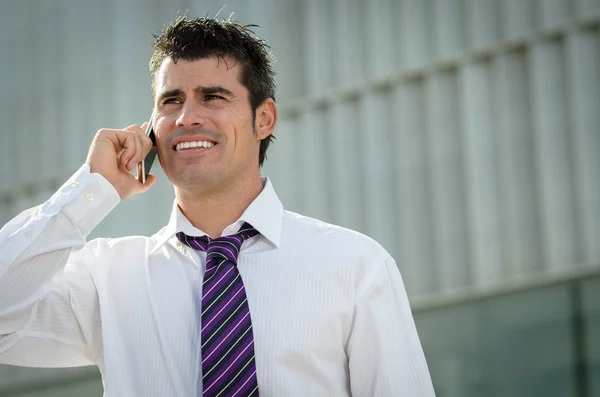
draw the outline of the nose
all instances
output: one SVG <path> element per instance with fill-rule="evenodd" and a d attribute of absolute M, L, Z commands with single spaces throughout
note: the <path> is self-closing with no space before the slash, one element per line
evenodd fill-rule
<path fill-rule="evenodd" d="M 186 100 L 182 106 L 178 117 L 176 121 L 177 127 L 184 129 L 189 129 L 201 127 L 204 125 L 205 121 L 204 117 L 202 113 L 202 106 L 196 103 L 192 100 Z"/>

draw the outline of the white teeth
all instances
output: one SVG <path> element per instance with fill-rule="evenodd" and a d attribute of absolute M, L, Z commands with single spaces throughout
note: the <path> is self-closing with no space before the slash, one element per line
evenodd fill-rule
<path fill-rule="evenodd" d="M 184 142 L 177 144 L 175 150 L 178 151 L 184 149 L 200 147 L 201 148 L 209 148 L 215 145 L 214 144 L 213 142 L 205 141 L 194 141 L 192 142 Z"/>

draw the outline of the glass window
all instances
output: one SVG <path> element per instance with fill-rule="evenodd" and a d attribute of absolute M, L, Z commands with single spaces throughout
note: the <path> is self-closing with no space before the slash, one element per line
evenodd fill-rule
<path fill-rule="evenodd" d="M 488 394 L 484 393 L 485 372 L 482 367 L 480 351 L 482 343 L 479 320 L 478 309 L 475 304 L 447 308 L 415 314 L 415 320 L 426 357 L 436 392 L 437 397 L 480 397 Z"/>
<path fill-rule="evenodd" d="M 495 299 L 482 303 L 482 316 L 481 320 L 485 340 L 481 348 L 488 389 L 486 395 L 520 397 L 542 396 L 549 397 L 576 397 L 574 370 L 574 355 L 571 328 L 570 295 L 566 286 L 536 290 Z"/>
<path fill-rule="evenodd" d="M 566 286 L 562 286 L 515 294 L 458 306 L 416 313 L 415 318 L 438 397 L 504 396 L 519 397 L 541 396 L 548 397 L 576 397 L 569 293 Z"/>
<path fill-rule="evenodd" d="M 583 312 L 585 320 L 584 330 L 586 351 L 587 378 L 589 387 L 588 396 L 600 396 L 600 277 L 592 280 L 582 283 Z"/>

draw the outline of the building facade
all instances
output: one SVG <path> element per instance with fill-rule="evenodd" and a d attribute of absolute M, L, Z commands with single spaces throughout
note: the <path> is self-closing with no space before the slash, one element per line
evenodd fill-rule
<path fill-rule="evenodd" d="M 600 0 L 283 0 L 229 1 L 224 9 L 221 1 L 173 0 L 114 0 L 82 3 L 74 0 L 1 0 L 0 83 L 0 225 L 22 210 L 45 201 L 84 161 L 89 144 L 98 128 L 140 124 L 150 116 L 152 105 L 148 67 L 152 36 L 178 14 L 220 16 L 260 25 L 256 34 L 267 39 L 277 59 L 279 122 L 263 173 L 271 178 L 285 208 L 360 231 L 378 240 L 396 259 L 406 285 L 438 395 L 442 397 L 497 396 L 592 397 L 600 394 L 600 113 Z M 0 396 L 100 396 L 102 387 L 96 369 L 28 369 L 0 366 Z M 94 232 L 93 237 L 153 233 L 168 221 L 174 190 L 157 168 L 158 183 L 147 194 L 125 201 Z"/>

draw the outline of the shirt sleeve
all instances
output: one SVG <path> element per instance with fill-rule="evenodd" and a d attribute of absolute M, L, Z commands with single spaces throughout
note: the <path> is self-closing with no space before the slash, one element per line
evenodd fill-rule
<path fill-rule="evenodd" d="M 91 173 L 88 164 L 81 167 L 47 202 L 23 212 L 5 225 L 0 231 L 0 363 L 25 366 L 52 367 L 76 366 L 93 364 L 93 354 L 90 349 L 90 343 L 98 332 L 99 324 L 98 299 L 93 280 L 88 268 L 95 260 L 93 244 L 85 242 L 92 229 L 120 202 L 119 195 L 111 184 L 99 174 Z"/>
<path fill-rule="evenodd" d="M 400 273 L 393 259 L 386 253 L 376 264 L 374 272 L 357 293 L 357 298 L 354 321 L 348 345 L 349 365 L 352 396 L 356 397 L 379 396 L 414 397 L 430 397 L 435 395 L 425 357 L 417 333 L 407 296 Z"/>

